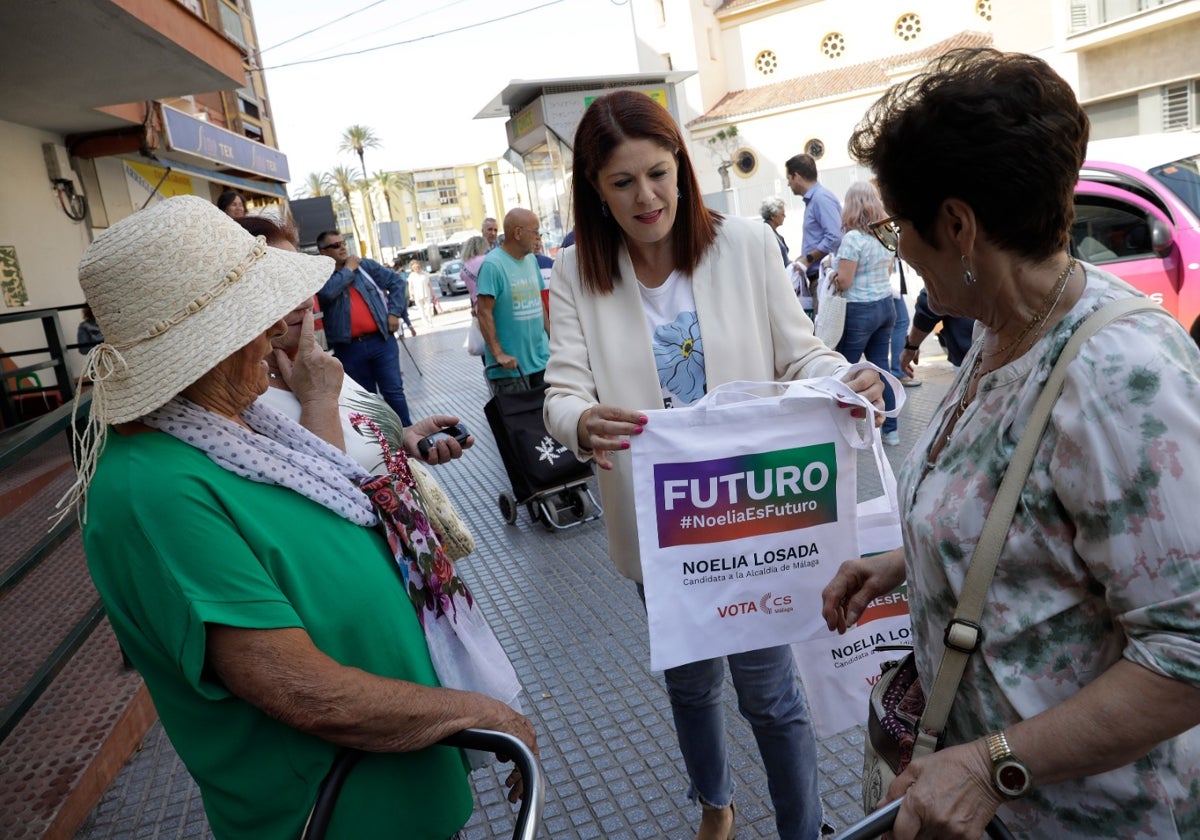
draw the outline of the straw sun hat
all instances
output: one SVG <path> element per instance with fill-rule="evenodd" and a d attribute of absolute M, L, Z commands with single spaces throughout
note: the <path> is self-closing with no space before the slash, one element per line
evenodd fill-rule
<path fill-rule="evenodd" d="M 81 259 L 78 280 L 106 340 L 89 353 L 82 375 L 93 381 L 92 402 L 86 430 L 75 432 L 79 479 L 63 500 L 81 501 L 105 442 L 108 425 L 134 420 L 163 405 L 258 336 L 322 287 L 333 271 L 334 260 L 266 247 L 263 237 L 254 237 L 211 203 L 194 196 L 172 197 L 123 219 L 96 238 Z"/>
<path fill-rule="evenodd" d="M 167 199 L 120 221 L 98 237 L 82 256 L 79 272 L 80 285 L 106 340 L 88 360 L 95 383 L 92 416 L 107 424 L 126 423 L 160 407 L 236 351 L 245 346 L 319 289 L 335 268 L 332 259 L 271 249 L 210 203 L 192 195 Z"/>

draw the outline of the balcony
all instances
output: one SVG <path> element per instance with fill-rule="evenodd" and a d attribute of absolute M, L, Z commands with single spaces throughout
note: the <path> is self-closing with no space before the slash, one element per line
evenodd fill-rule
<path fill-rule="evenodd" d="M 5 79 L 5 93 L 0 99 L 0 120 L 63 134 L 108 130 L 130 124 L 110 106 L 237 88 L 245 84 L 242 52 L 236 44 L 214 30 L 184 4 L 159 0 L 41 0 L 5 4 L 5 18 L 0 30 L 0 78 Z"/>
<path fill-rule="evenodd" d="M 1069 33 L 1066 46 L 1068 51 L 1081 52 L 1126 40 L 1200 16 L 1200 6 L 1190 0 L 1069 0 Z"/>

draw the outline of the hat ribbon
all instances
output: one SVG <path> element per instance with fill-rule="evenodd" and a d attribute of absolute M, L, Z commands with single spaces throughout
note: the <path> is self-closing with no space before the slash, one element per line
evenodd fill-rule
<path fill-rule="evenodd" d="M 148 331 L 134 338 L 120 342 L 113 342 L 112 346 L 118 349 L 127 349 L 143 342 L 159 337 L 208 305 L 243 278 L 251 266 L 266 254 L 267 247 L 265 237 L 261 236 L 255 237 L 255 244 L 245 259 L 238 265 L 228 271 L 214 287 L 198 296 L 181 308 L 167 317 L 155 322 Z"/>

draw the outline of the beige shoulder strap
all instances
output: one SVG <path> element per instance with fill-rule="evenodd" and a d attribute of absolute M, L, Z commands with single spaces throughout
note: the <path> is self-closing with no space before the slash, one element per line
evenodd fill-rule
<path fill-rule="evenodd" d="M 1126 298 L 1106 305 L 1089 316 L 1076 330 L 1058 358 L 1036 403 L 1026 428 L 1016 447 L 982 531 L 967 572 L 954 616 L 947 627 L 945 636 L 946 646 L 921 719 L 913 757 L 933 752 L 937 746 L 969 657 L 978 648 L 983 636 L 980 624 L 987 592 L 1036 451 L 1065 380 L 1067 367 L 1087 340 L 1109 323 L 1130 313 L 1141 311 L 1157 311 L 1171 317 L 1163 308 L 1146 298 Z"/>

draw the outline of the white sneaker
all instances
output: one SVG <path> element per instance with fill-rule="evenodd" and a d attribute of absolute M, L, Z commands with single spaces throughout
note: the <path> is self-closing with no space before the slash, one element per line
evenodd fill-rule
<path fill-rule="evenodd" d="M 900 446 L 900 439 L 898 431 L 890 431 L 882 435 L 882 441 L 885 445 L 892 446 Z"/>

